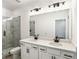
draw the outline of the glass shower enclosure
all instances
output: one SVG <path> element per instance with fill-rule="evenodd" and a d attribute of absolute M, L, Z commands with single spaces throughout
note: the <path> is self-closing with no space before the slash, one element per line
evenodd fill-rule
<path fill-rule="evenodd" d="M 20 16 L 17 17 L 5 19 L 3 19 L 2 24 L 2 55 L 3 59 L 5 59 L 5 58 L 9 53 L 10 49 L 13 49 L 11 48 L 19 46 L 19 40 L 21 39 L 20 36 L 21 38 L 20 33 Z"/>

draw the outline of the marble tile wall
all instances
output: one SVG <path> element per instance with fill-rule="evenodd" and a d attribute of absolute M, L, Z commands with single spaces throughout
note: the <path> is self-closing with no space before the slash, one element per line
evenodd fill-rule
<path fill-rule="evenodd" d="M 3 35 L 2 38 L 2 48 L 5 49 L 12 47 L 18 46 L 19 45 L 20 35 L 20 17 L 15 17 L 17 18 L 13 18 L 12 20 L 7 20 L 7 21 L 3 23 L 2 28 L 3 26 L 2 31 L 3 33 L 1 34 L 4 34 L 4 32 L 5 30 L 6 34 L 5 36 Z"/>

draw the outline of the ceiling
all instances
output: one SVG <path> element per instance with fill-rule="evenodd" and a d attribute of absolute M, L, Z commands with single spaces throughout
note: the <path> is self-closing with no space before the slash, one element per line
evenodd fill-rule
<path fill-rule="evenodd" d="M 7 8 L 11 10 L 13 10 L 17 8 L 21 7 L 25 5 L 26 6 L 33 6 L 31 5 L 37 6 L 41 6 L 48 5 L 55 2 L 63 1 L 65 0 L 18 0 L 21 2 L 19 3 L 15 0 L 2 0 L 2 4 L 4 5 L 1 5 L 5 8 Z"/>

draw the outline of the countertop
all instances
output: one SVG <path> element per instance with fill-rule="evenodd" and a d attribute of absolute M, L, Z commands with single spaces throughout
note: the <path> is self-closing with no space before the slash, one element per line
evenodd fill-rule
<path fill-rule="evenodd" d="M 24 42 L 32 44 L 36 44 L 36 45 L 48 47 L 53 48 L 62 49 L 60 50 L 65 50 L 73 52 L 76 52 L 76 48 L 73 43 L 69 42 L 61 42 L 61 41 L 58 43 L 56 43 L 52 40 L 44 40 L 40 39 L 36 40 L 32 38 L 28 38 L 20 40 L 20 42 Z"/>

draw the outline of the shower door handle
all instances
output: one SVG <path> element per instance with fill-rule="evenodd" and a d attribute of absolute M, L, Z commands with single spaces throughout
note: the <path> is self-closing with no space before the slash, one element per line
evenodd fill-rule
<path fill-rule="evenodd" d="M 32 31 L 30 28 L 30 33 Z"/>
<path fill-rule="evenodd" d="M 3 36 L 6 36 L 6 31 L 4 29 L 3 34 Z"/>

